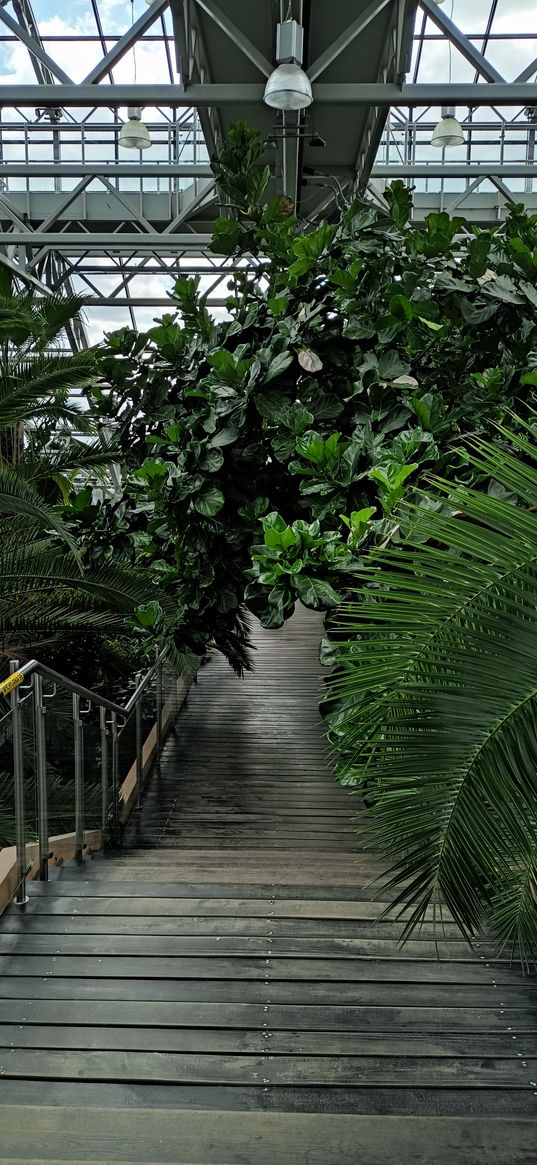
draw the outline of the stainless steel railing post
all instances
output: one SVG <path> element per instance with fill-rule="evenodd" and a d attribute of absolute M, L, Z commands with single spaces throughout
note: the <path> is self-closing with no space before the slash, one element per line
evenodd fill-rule
<path fill-rule="evenodd" d="M 141 808 L 143 769 L 143 696 L 139 696 L 137 701 L 135 710 L 136 732 L 136 806 L 138 810 Z M 142 679 L 142 673 L 138 672 L 136 676 L 136 687 L 138 687 Z"/>
<path fill-rule="evenodd" d="M 103 849 L 106 849 L 108 822 L 108 812 L 109 808 L 108 795 L 108 744 L 107 713 L 105 708 L 101 707 L 99 711 L 100 725 L 101 776 L 101 832 Z"/>
<path fill-rule="evenodd" d="M 48 881 L 49 844 L 48 825 L 48 800 L 45 720 L 46 711 L 43 695 L 43 678 L 35 672 L 32 678 L 34 693 L 34 732 L 36 773 L 39 858 L 39 877 L 41 881 Z"/>
<path fill-rule="evenodd" d="M 112 711 L 111 718 L 112 762 L 112 842 L 115 847 L 119 844 L 119 824 L 118 809 L 119 781 L 119 747 L 118 724 L 117 713 Z"/>
<path fill-rule="evenodd" d="M 11 693 L 14 775 L 14 791 L 17 871 L 17 883 L 16 900 L 17 904 L 23 906 L 28 900 L 26 892 L 26 883 L 27 863 L 24 777 L 24 753 L 22 727 L 22 713 L 18 683 Z M 19 671 L 19 660 L 10 662 L 10 671 L 11 675 Z"/>
<path fill-rule="evenodd" d="M 84 827 L 84 750 L 83 725 L 80 715 L 80 695 L 74 692 L 73 697 L 74 747 L 75 808 L 75 857 L 78 862 L 82 861 L 85 838 Z"/>
<path fill-rule="evenodd" d="M 156 762 L 157 772 L 160 773 L 161 763 L 162 735 L 162 664 L 159 663 L 156 674 L 155 700 L 156 706 Z"/>

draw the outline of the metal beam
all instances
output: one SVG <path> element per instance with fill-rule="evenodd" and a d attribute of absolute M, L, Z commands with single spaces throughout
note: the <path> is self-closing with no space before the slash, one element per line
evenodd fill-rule
<path fill-rule="evenodd" d="M 63 83 L 72 85 L 73 81 L 65 71 L 48 55 L 44 49 L 21 24 L 17 23 L 3 7 L 0 7 L 0 19 L 28 49 L 30 54 L 40 61 L 50 72 L 54 76 Z"/>
<path fill-rule="evenodd" d="M 515 78 L 514 83 L 526 83 L 534 76 L 537 71 L 537 57 Z"/>
<path fill-rule="evenodd" d="M 475 67 L 476 71 L 490 83 L 503 83 L 505 79 L 468 39 L 457 26 L 443 11 L 434 0 L 419 0 L 421 8 L 468 61 Z"/>
<path fill-rule="evenodd" d="M 204 11 L 260 71 L 266 78 L 273 72 L 273 65 L 256 47 L 245 35 L 242 30 L 231 21 L 223 10 L 212 0 L 194 0 L 198 7 Z"/>
<path fill-rule="evenodd" d="M 50 294 L 50 288 L 43 283 L 29 272 L 23 265 L 16 263 L 0 250 L 0 264 L 7 268 L 22 281 L 28 284 L 37 290 L 48 295 Z"/>
<path fill-rule="evenodd" d="M 172 311 L 177 306 L 171 298 L 155 295 L 154 297 L 148 296 L 143 297 L 127 296 L 113 298 L 96 296 L 84 297 L 84 306 L 107 307 L 127 307 L 138 308 L 142 307 L 155 308 L 165 307 Z M 228 298 L 214 298 L 208 297 L 206 303 L 211 307 L 225 307 Z M 170 280 L 174 280 L 178 272 L 170 272 Z"/>
<path fill-rule="evenodd" d="M 83 86 L 100 82 L 140 38 L 146 30 L 155 22 L 168 6 L 170 0 L 152 0 L 151 5 L 115 45 L 90 72 L 81 83 Z M 130 100 L 121 104 L 133 105 L 137 103 Z"/>
<path fill-rule="evenodd" d="M 198 190 L 196 194 L 184 205 L 174 220 L 167 225 L 163 233 L 166 235 L 176 233 L 177 227 L 190 218 L 196 209 L 197 210 L 204 201 L 207 195 L 214 192 L 216 184 L 214 177 L 202 190 Z"/>
<path fill-rule="evenodd" d="M 374 165 L 371 171 L 371 178 L 427 178 L 432 177 L 445 179 L 454 178 L 470 179 L 477 178 L 484 179 L 492 175 L 515 178 L 523 178 L 537 176 L 537 163 L 498 163 L 492 160 L 489 164 L 468 163 L 451 163 L 443 164 L 439 162 L 408 164 L 398 162 Z"/>
<path fill-rule="evenodd" d="M 369 7 L 358 16 L 326 49 L 307 70 L 308 75 L 311 81 L 316 80 L 333 62 L 387 6 L 393 0 L 373 0 Z"/>
<path fill-rule="evenodd" d="M 137 233 L 69 232 L 49 232 L 25 230 L 0 231 L 0 246 L 36 246 L 65 251 L 70 255 L 76 251 L 92 252 L 105 250 L 115 253 L 127 250 L 136 253 L 142 250 L 163 250 L 167 253 L 175 253 L 185 250 L 199 250 L 208 247 L 212 237 L 208 234 L 196 234 L 191 232 L 187 234 Z"/>
<path fill-rule="evenodd" d="M 133 177 L 186 178 L 213 179 L 212 170 L 206 165 L 192 165 L 144 161 L 137 163 L 116 162 L 111 158 L 98 163 L 72 162 L 51 163 L 45 162 L 26 162 L 2 161 L 0 167 L 0 176 L 4 178 L 9 177 L 42 178 L 102 177 L 104 169 L 109 179 Z"/>
<path fill-rule="evenodd" d="M 63 108 L 138 106 L 190 107 L 247 106 L 263 105 L 264 84 L 231 84 L 193 85 L 186 89 L 181 85 L 66 85 L 61 87 L 32 85 L 0 85 L 0 107 L 15 108 L 57 108 L 60 103 Z M 375 83 L 316 83 L 313 87 L 314 106 L 368 106 L 387 107 L 392 105 L 413 107 L 450 105 L 476 107 L 498 105 L 521 107 L 537 105 L 537 86 L 530 84 L 500 82 L 485 86 L 468 83 L 403 85 Z"/>

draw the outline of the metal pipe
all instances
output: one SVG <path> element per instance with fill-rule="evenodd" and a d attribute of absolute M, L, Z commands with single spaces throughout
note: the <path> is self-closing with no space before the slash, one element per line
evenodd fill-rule
<path fill-rule="evenodd" d="M 36 672 L 33 677 L 34 701 L 34 734 L 37 792 L 37 802 L 39 858 L 39 877 L 41 881 L 48 881 L 49 844 L 48 825 L 48 800 L 45 720 L 46 710 L 43 697 L 43 678 Z"/>
<path fill-rule="evenodd" d="M 14 795 L 15 817 L 17 873 L 16 903 L 22 907 L 29 900 L 26 891 L 27 858 L 26 843 L 25 800 L 24 777 L 24 752 L 22 728 L 22 711 L 20 701 L 19 683 L 11 691 L 14 779 Z M 10 662 L 10 675 L 19 674 L 19 661 L 14 660 Z"/>
<path fill-rule="evenodd" d="M 221 84 L 193 84 L 189 86 L 162 84 L 149 84 L 104 86 L 91 84 L 33 85 L 0 85 L 0 108 L 49 108 L 102 107 L 115 108 L 128 106 L 186 108 L 234 107 L 247 105 L 263 107 L 264 83 L 243 84 L 230 82 Z M 319 82 L 313 84 L 313 98 L 315 106 L 358 106 L 387 107 L 391 105 L 420 107 L 427 106 L 440 107 L 447 103 L 460 107 L 497 106 L 527 107 L 535 103 L 535 86 L 528 82 L 521 83 L 493 82 L 481 85 L 470 83 L 409 84 L 379 83 Z"/>
<path fill-rule="evenodd" d="M 136 703 L 135 715 L 136 729 L 136 806 L 139 811 L 141 807 L 143 772 L 143 703 L 141 694 Z M 137 690 L 139 690 L 141 682 L 141 673 L 139 672 L 136 677 L 136 682 Z"/>
<path fill-rule="evenodd" d="M 101 777 L 101 829 L 103 850 L 106 846 L 106 838 L 108 826 L 108 735 L 106 713 L 106 709 L 100 708 L 99 712 L 100 724 Z"/>
<path fill-rule="evenodd" d="M 75 857 L 78 862 L 82 861 L 85 838 L 84 833 L 84 750 L 83 725 L 80 715 L 80 697 L 79 693 L 73 693 L 74 748 L 75 801 Z"/>

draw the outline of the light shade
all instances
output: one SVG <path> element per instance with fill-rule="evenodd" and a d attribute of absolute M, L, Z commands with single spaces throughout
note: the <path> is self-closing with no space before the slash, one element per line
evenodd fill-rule
<path fill-rule="evenodd" d="M 461 124 L 455 116 L 447 115 L 443 115 L 435 127 L 432 136 L 430 145 L 440 148 L 448 148 L 463 145 L 465 140 Z"/>
<path fill-rule="evenodd" d="M 269 107 L 285 111 L 299 110 L 307 107 L 312 104 L 313 96 L 311 83 L 307 75 L 299 65 L 292 63 L 284 63 L 277 66 L 267 80 L 264 95 L 264 101 Z"/>
<path fill-rule="evenodd" d="M 151 140 L 148 129 L 145 125 L 139 118 L 131 116 L 127 122 L 122 125 L 119 136 L 119 143 L 123 148 L 142 150 L 151 146 Z"/>

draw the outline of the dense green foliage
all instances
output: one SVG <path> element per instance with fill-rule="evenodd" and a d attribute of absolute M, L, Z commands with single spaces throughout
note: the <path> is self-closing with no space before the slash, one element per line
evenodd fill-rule
<path fill-rule="evenodd" d="M 412 531 L 404 547 L 374 551 L 357 576 L 358 600 L 346 602 L 337 617 L 342 632 L 336 650 L 332 691 L 341 705 L 332 722 L 332 738 L 349 759 L 344 776 L 350 784 L 366 783 L 371 832 L 377 848 L 393 862 L 384 883 L 397 892 L 389 911 L 411 908 L 404 932 L 407 937 L 424 919 L 428 908 L 443 902 L 469 937 L 491 922 L 503 943 L 514 943 L 527 962 L 537 956 L 537 442 L 532 427 L 515 439 L 517 458 L 486 442 L 473 442 L 472 462 L 480 474 L 493 478 L 517 504 L 462 486 L 443 486 L 443 509 L 414 509 L 408 516 Z"/>
<path fill-rule="evenodd" d="M 130 568 L 120 566 L 86 570 L 76 541 L 60 515 L 72 491 L 77 494 L 81 478 L 110 462 L 113 453 L 106 441 L 99 437 L 91 418 L 72 403 L 72 394 L 88 391 L 96 379 L 96 356 L 90 351 L 69 354 L 54 350 L 65 328 L 77 317 L 83 303 L 80 299 L 13 294 L 8 277 L 0 275 L 0 577 L 0 631 L 2 652 L 6 657 L 23 654 L 40 640 L 81 630 L 124 631 L 124 620 L 147 595 L 145 580 L 135 576 Z"/>
<path fill-rule="evenodd" d="M 464 223 L 443 213 L 429 215 L 422 230 L 409 226 L 410 194 L 400 182 L 386 192 L 387 213 L 355 201 L 336 224 L 326 223 L 304 233 L 283 199 L 262 203 L 269 173 L 262 165 L 263 144 L 257 136 L 239 124 L 214 166 L 229 205 L 229 216 L 216 223 L 213 251 L 243 259 L 244 267 L 231 273 L 229 319 L 214 323 L 194 279 L 179 278 L 172 295 L 177 308 L 142 336 L 126 329 L 110 336 L 101 357 L 102 386 L 93 394 L 93 404 L 103 421 L 114 428 L 123 463 L 124 483 L 113 498 L 97 504 L 87 491 L 75 498 L 67 517 L 96 565 L 119 559 L 142 565 L 154 587 L 154 601 L 138 611 L 137 627 L 164 641 L 171 633 L 178 648 L 200 653 L 211 640 L 240 668 L 246 663 L 243 606 L 260 616 L 266 627 L 279 627 L 298 600 L 324 610 L 337 604 L 370 544 L 394 544 L 403 534 L 398 509 L 433 469 L 467 484 L 479 475 L 461 446 L 466 433 L 482 433 L 537 384 L 537 236 L 535 220 L 513 207 L 505 230 L 464 232 Z M 172 621 L 160 610 L 165 596 L 176 605 Z"/>
<path fill-rule="evenodd" d="M 6 675 L 9 658 L 25 659 L 34 654 L 72 675 L 78 672 L 90 687 L 103 672 L 103 646 L 116 664 L 126 637 L 125 619 L 148 597 L 147 580 L 126 564 L 86 565 L 80 548 L 61 516 L 71 492 L 77 494 L 84 479 L 108 468 L 115 451 L 98 432 L 92 418 L 73 403 L 73 395 L 86 392 L 96 380 L 96 359 L 93 352 L 66 353 L 59 348 L 65 331 L 75 324 L 82 305 L 81 299 L 14 294 L 6 271 L 0 267 L 0 674 Z M 50 825 L 52 833 L 73 825 L 72 757 L 72 707 L 58 696 L 48 707 Z M 13 842 L 14 834 L 11 722 L 8 716 L 0 726 L 0 846 Z M 34 810 L 32 704 L 25 703 L 26 766 L 29 831 L 33 829 Z M 86 799 L 88 824 L 99 809 L 99 799 L 87 778 Z M 9 703 L 0 698 L 0 719 L 8 713 Z M 102 638 L 111 633 L 120 637 L 118 645 Z"/>

